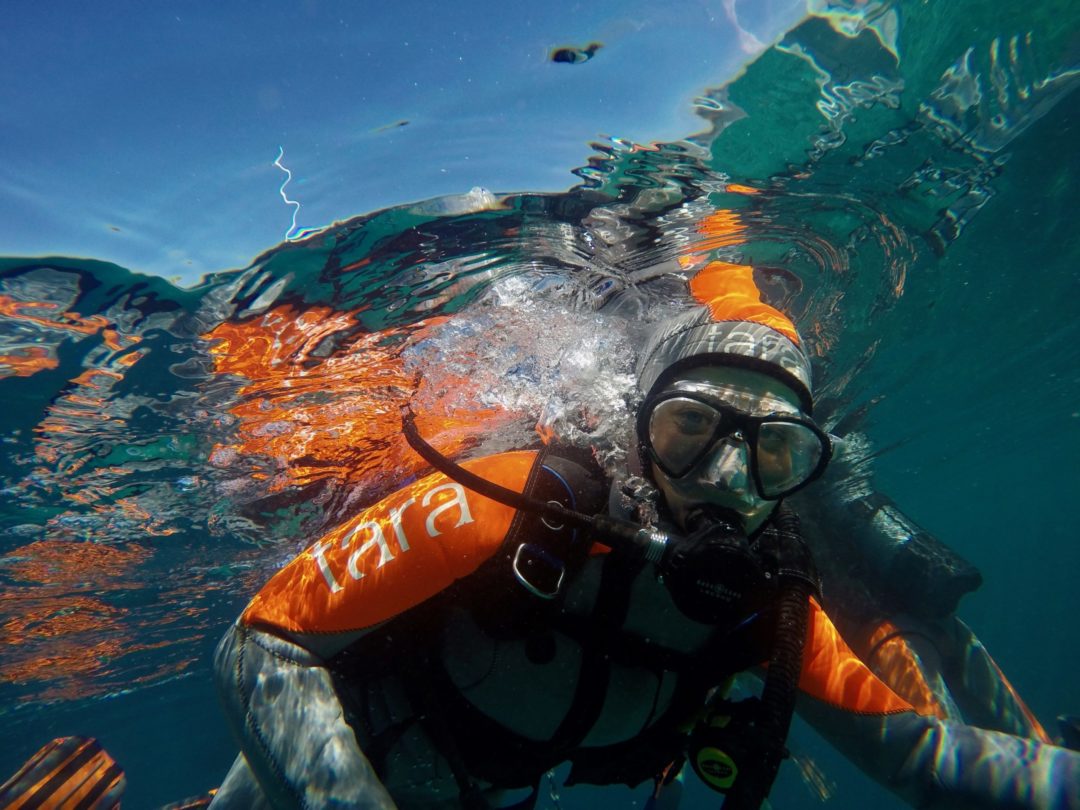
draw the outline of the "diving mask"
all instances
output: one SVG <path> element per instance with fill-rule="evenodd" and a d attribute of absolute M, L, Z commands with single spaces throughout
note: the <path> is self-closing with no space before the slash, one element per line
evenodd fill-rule
<path fill-rule="evenodd" d="M 744 448 L 747 467 L 760 499 L 777 500 L 800 489 L 822 473 L 831 455 L 831 444 L 827 435 L 788 403 L 770 397 L 748 398 L 743 391 L 699 383 L 682 383 L 651 398 L 642 408 L 643 429 L 639 432 L 652 459 L 663 473 L 674 482 L 689 476 L 707 460 L 717 467 L 715 455 L 730 456 L 733 448 Z M 717 479 L 716 484 L 723 487 L 731 486 L 725 480 Z"/>

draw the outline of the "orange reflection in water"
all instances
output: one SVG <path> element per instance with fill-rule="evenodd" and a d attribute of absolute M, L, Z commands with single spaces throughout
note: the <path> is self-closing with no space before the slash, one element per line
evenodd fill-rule
<path fill-rule="evenodd" d="M 96 315 L 85 318 L 74 312 L 55 312 L 61 308 L 54 302 L 20 301 L 6 295 L 0 295 L 0 316 L 23 321 L 52 329 L 56 329 L 85 334 L 92 334 L 107 326 L 109 322 L 102 316 Z M 56 313 L 54 317 L 30 314 L 33 311 L 44 311 L 49 314 Z"/>
<path fill-rule="evenodd" d="M 107 687 L 93 679 L 110 669 L 114 660 L 160 645 L 136 642 L 134 625 L 127 619 L 129 610 L 106 602 L 107 593 L 143 588 L 133 572 L 151 553 L 136 545 L 114 546 L 77 541 L 46 540 L 29 543 L 0 557 L 0 569 L 21 587 L 5 589 L 0 596 L 0 682 L 16 684 L 34 683 L 45 688 L 34 696 L 40 699 L 73 699 L 103 692 Z"/>
<path fill-rule="evenodd" d="M 692 253 L 702 253 L 719 248 L 745 244 L 747 239 L 746 232 L 747 228 L 738 210 L 720 209 L 701 220 L 698 224 L 697 229 L 704 239 L 692 245 Z"/>
<path fill-rule="evenodd" d="M 401 409 L 409 403 L 422 400 L 426 407 L 417 411 L 417 424 L 423 435 L 434 438 L 443 452 L 453 454 L 468 446 L 480 435 L 515 416 L 498 407 L 455 407 L 455 403 L 469 400 L 470 379 L 439 372 L 437 388 L 425 376 L 406 369 L 401 350 L 423 339 L 446 318 L 428 319 L 410 327 L 358 334 L 355 312 L 338 312 L 322 306 L 300 312 L 285 304 L 242 323 L 223 323 L 203 337 L 215 342 L 211 350 L 216 373 L 243 376 L 247 381 L 239 391 L 240 401 L 228 410 L 239 419 L 236 442 L 215 447 L 211 461 L 226 467 L 248 457 L 272 458 L 278 466 L 278 474 L 267 483 L 270 492 L 327 479 L 349 482 L 369 481 L 392 469 L 399 480 L 427 467 L 409 448 L 401 432 Z M 251 472 L 252 477 L 265 477 L 265 473 Z M 332 352 L 324 347 L 334 341 Z"/>
<path fill-rule="evenodd" d="M 58 367 L 58 360 L 47 348 L 35 346 L 17 348 L 9 354 L 0 354 L 0 378 L 13 376 L 20 377 L 28 377 L 40 371 Z"/>
<path fill-rule="evenodd" d="M 11 321 L 31 330 L 39 335 L 50 332 L 84 337 L 100 333 L 106 346 L 114 351 L 122 350 L 124 343 L 133 343 L 139 340 L 137 336 L 123 335 L 109 326 L 110 322 L 103 315 L 82 316 L 75 312 L 63 311 L 58 303 L 45 301 L 22 301 L 0 293 L 0 323 Z M 58 364 L 55 345 L 35 345 L 36 338 L 29 337 L 24 345 L 10 345 L 8 353 L 0 354 L 0 378 L 15 376 L 28 377 L 40 371 L 56 368 Z"/>
<path fill-rule="evenodd" d="M 4 571 L 10 577 L 25 583 L 37 584 L 51 588 L 93 586 L 97 589 L 112 590 L 131 587 L 131 583 L 114 582 L 112 577 L 115 572 L 127 570 L 149 557 L 149 550 L 133 545 L 118 546 L 92 543 L 47 540 L 33 542 L 12 551 L 2 557 Z"/>
<path fill-rule="evenodd" d="M 687 244 L 682 250 L 678 260 L 681 267 L 688 272 L 697 268 L 695 276 L 709 275 L 716 278 L 715 266 L 736 267 L 742 268 L 742 265 L 731 265 L 726 262 L 709 261 L 712 251 L 723 248 L 744 245 L 747 241 L 747 228 L 738 210 L 720 209 L 698 221 L 696 228 L 700 238 Z M 691 282 L 691 293 L 695 294 L 692 277 Z M 701 301 L 700 296 L 694 295 Z"/>

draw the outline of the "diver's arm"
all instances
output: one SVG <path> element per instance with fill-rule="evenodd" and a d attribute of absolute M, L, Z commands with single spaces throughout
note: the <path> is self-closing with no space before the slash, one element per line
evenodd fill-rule
<path fill-rule="evenodd" d="M 215 674 L 227 718 L 242 751 L 210 807 L 214 810 L 247 810 L 268 805 L 278 810 L 334 806 L 356 810 L 393 810 L 397 807 L 359 745 L 353 730 L 348 724 L 330 674 L 322 659 L 296 644 L 274 634 L 237 622 L 220 642 L 215 655 Z"/>
<path fill-rule="evenodd" d="M 1075 751 L 1011 735 L 909 712 L 888 716 L 862 716 L 843 712 L 812 699 L 803 699 L 798 710 L 820 733 L 868 774 L 913 805 L 922 808 L 1080 808 L 1080 755 Z"/>
<path fill-rule="evenodd" d="M 823 581 L 826 609 L 857 654 L 884 680 L 922 712 L 1048 743 L 1047 734 L 977 638 L 954 614 L 961 596 L 979 587 L 982 579 L 975 567 L 903 512 L 902 508 L 874 487 L 871 450 L 864 437 L 857 433 L 834 441 L 834 457 L 823 479 L 791 499 L 802 519 L 803 535 L 811 547 Z"/>
<path fill-rule="evenodd" d="M 1080 753 L 1036 741 L 920 714 L 873 675 L 850 650 L 821 611 L 814 610 L 804 663 L 799 711 L 817 730 L 868 774 L 917 807 L 964 808 L 1020 807 L 1049 808 L 1080 807 Z"/>
<path fill-rule="evenodd" d="M 792 499 L 802 519 L 802 528 L 823 579 L 825 607 L 859 657 L 871 667 L 878 676 L 922 712 L 1048 743 L 1050 738 L 975 635 L 954 614 L 961 596 L 977 588 L 982 580 L 976 568 L 904 513 L 899 506 L 875 488 L 865 438 L 857 434 L 836 442 L 834 460 L 821 481 Z"/>
<path fill-rule="evenodd" d="M 1028 706 L 1011 684 L 985 647 L 968 626 L 957 617 L 953 616 L 939 624 L 941 632 L 937 645 L 944 659 L 942 666 L 944 677 L 966 720 L 972 725 L 1025 737 L 1044 743 L 1053 741 Z"/>
<path fill-rule="evenodd" d="M 271 630 L 327 657 L 345 647 L 365 632 L 423 602 L 474 571 L 501 548 L 516 515 L 515 510 L 469 490 L 436 472 L 393 494 L 337 526 L 276 574 L 256 595 L 240 617 L 243 624 Z M 480 458 L 461 464 L 466 469 L 521 493 L 537 478 L 538 452 L 518 451 Z"/>
<path fill-rule="evenodd" d="M 859 656 L 878 676 L 922 713 L 1047 743 L 1053 742 L 1034 714 L 1019 695 L 975 634 L 955 615 L 931 623 L 906 616 L 895 616 L 845 633 L 845 637 Z"/>
<path fill-rule="evenodd" d="M 264 586 L 220 643 L 215 658 L 215 671 L 227 716 L 244 754 L 215 800 L 214 810 L 243 806 L 255 783 L 274 808 L 335 806 L 368 810 L 388 810 L 395 806 L 347 721 L 327 660 L 372 629 L 410 610 L 476 569 L 500 550 L 515 516 L 514 510 L 479 496 L 436 473 L 370 507 L 327 534 L 280 571 Z M 535 477 L 537 453 L 518 451 L 468 462 L 464 465 L 520 491 Z"/>

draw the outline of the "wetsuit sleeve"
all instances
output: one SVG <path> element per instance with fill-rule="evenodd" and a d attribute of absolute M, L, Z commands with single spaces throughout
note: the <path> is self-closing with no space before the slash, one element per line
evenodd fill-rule
<path fill-rule="evenodd" d="M 879 679 L 851 651 L 822 610 L 815 603 L 811 615 L 811 625 L 800 686 L 804 693 L 798 711 L 826 738 L 867 773 L 915 806 L 930 808 L 985 808 L 1006 807 L 1055 808 L 1080 807 L 1080 753 L 1038 741 L 979 728 L 921 713 Z"/>
<path fill-rule="evenodd" d="M 344 641 L 429 599 L 497 554 L 515 519 L 515 510 L 471 492 L 439 473 L 424 478 L 367 509 L 329 532 L 277 573 L 257 595 L 219 644 L 215 657 L 215 674 L 228 720 L 243 752 L 213 802 L 213 810 L 240 810 L 268 804 L 278 808 L 349 807 L 358 810 L 392 810 L 396 806 L 346 718 L 334 676 L 313 640 Z M 516 491 L 525 491 L 537 473 L 539 455 L 534 452 L 512 452 L 466 462 L 463 467 Z"/>
<path fill-rule="evenodd" d="M 348 520 L 317 541 L 273 577 L 254 598 L 241 616 L 241 623 L 291 635 L 349 633 L 373 627 L 434 596 L 457 580 L 469 575 L 499 550 L 517 511 L 468 490 L 441 474 L 432 474 L 390 496 Z M 463 467 L 513 490 L 522 491 L 534 473 L 538 453 L 531 451 L 517 451 L 464 462 Z"/>
<path fill-rule="evenodd" d="M 1030 738 L 1042 742 L 1051 742 L 1051 738 L 974 633 L 954 615 L 942 621 L 926 622 L 903 615 L 859 629 L 847 637 L 855 651 L 879 677 L 923 714 L 932 714 L 942 719 L 962 721 L 983 728 Z"/>

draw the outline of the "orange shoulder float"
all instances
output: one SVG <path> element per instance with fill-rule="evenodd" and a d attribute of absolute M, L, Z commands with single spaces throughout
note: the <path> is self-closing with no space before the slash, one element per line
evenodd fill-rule
<path fill-rule="evenodd" d="M 266 625 L 285 631 L 308 633 L 346 632 L 368 628 L 399 614 L 439 593 L 458 579 L 468 576 L 500 549 L 516 510 L 472 492 L 441 474 L 432 474 L 393 494 L 335 528 L 282 569 L 258 593 L 241 616 L 244 623 Z M 516 451 L 464 462 L 462 467 L 519 492 L 523 490 L 538 454 L 533 451 Z"/>
<path fill-rule="evenodd" d="M 882 681 L 854 654 L 818 603 L 811 599 L 810 621 L 799 688 L 812 697 L 850 712 L 867 715 L 886 715 L 915 710 L 913 706 L 898 695 Z"/>
<path fill-rule="evenodd" d="M 800 339 L 792 321 L 779 310 L 761 301 L 761 293 L 754 280 L 752 266 L 718 261 L 712 261 L 693 276 L 689 283 L 691 293 L 698 302 L 709 307 L 713 321 L 751 321 L 768 326 L 784 335 L 796 344 L 800 345 Z"/>

